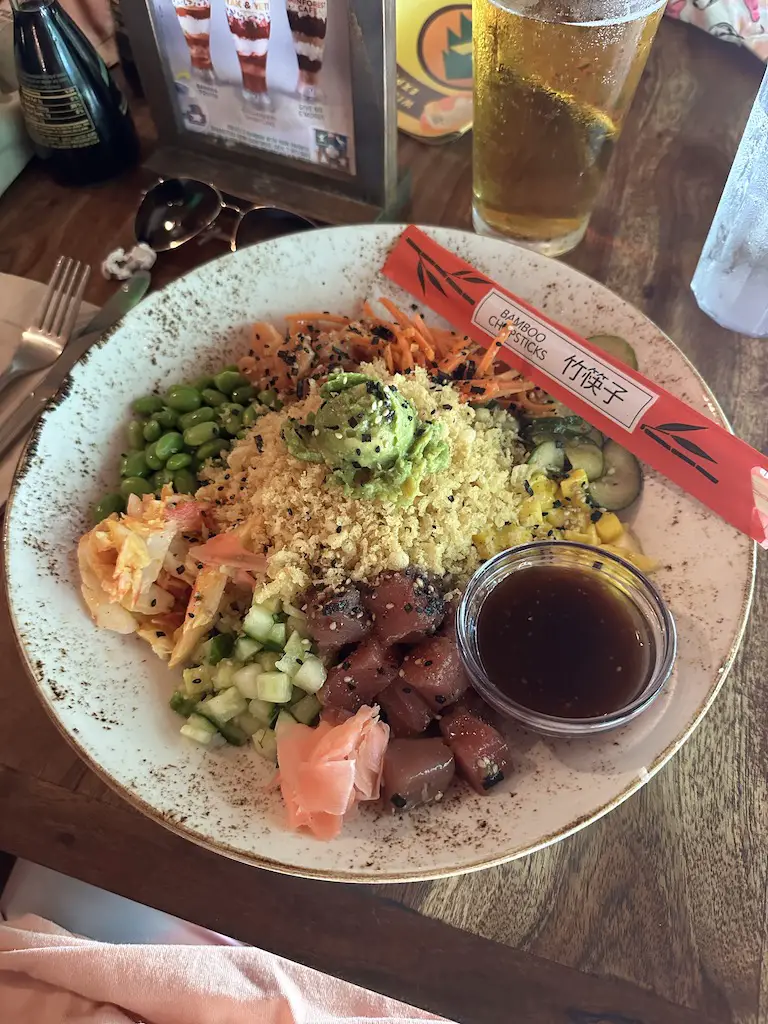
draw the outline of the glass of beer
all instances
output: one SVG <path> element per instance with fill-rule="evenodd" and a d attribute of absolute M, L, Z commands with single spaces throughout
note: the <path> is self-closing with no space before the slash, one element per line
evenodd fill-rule
<path fill-rule="evenodd" d="M 647 58 L 665 4 L 657 0 L 473 0 L 474 74 L 473 216 L 475 231 L 507 239 L 553 257 L 570 250 L 582 239 L 615 144 Z"/>
<path fill-rule="evenodd" d="M 210 29 L 211 7 L 210 0 L 172 0 L 186 42 L 189 49 L 192 70 L 196 77 L 206 80 L 213 80 L 214 74 L 210 51 Z"/>

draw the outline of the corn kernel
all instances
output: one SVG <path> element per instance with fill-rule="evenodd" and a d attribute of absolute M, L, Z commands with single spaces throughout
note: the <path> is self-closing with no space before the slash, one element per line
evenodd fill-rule
<path fill-rule="evenodd" d="M 531 497 L 524 500 L 521 505 L 520 510 L 519 517 L 521 525 L 528 526 L 540 525 L 543 521 L 542 509 L 541 504 L 535 497 Z"/>
<path fill-rule="evenodd" d="M 599 546 L 599 538 L 594 525 L 590 523 L 588 527 L 583 530 L 577 530 L 569 529 L 564 531 L 564 538 L 567 540 L 589 545 L 594 546 Z"/>
<path fill-rule="evenodd" d="M 611 512 L 605 512 L 597 522 L 596 527 L 597 533 L 602 543 L 609 544 L 617 540 L 623 534 L 624 529 L 617 515 Z"/>
<path fill-rule="evenodd" d="M 559 508 L 554 508 L 548 512 L 546 519 L 547 525 L 554 528 L 562 528 L 565 524 L 565 509 L 561 507 Z"/>
<path fill-rule="evenodd" d="M 536 498 L 543 501 L 547 499 L 553 499 L 557 496 L 558 488 L 557 483 L 544 475 L 535 477 L 531 482 L 531 487 Z"/>
<path fill-rule="evenodd" d="M 500 539 L 504 548 L 515 547 L 530 542 L 532 538 L 531 531 L 520 526 L 510 526 L 504 528 L 500 533 Z"/>
<path fill-rule="evenodd" d="M 566 479 L 562 480 L 560 484 L 560 489 L 564 498 L 577 499 L 583 498 L 584 493 L 588 480 L 586 473 L 583 469 L 575 469 L 570 471 Z"/>

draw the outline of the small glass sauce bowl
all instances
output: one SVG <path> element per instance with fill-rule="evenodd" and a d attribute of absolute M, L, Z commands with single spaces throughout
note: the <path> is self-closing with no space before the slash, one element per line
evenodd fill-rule
<path fill-rule="evenodd" d="M 531 729 L 547 735 L 564 738 L 591 735 L 626 724 L 649 707 L 670 677 L 677 651 L 677 638 L 674 620 L 657 588 L 629 562 L 612 554 L 587 545 L 566 541 L 537 541 L 501 552 L 481 566 L 469 581 L 458 608 L 456 626 L 459 649 L 466 670 L 476 690 L 495 709 Z M 477 628 L 482 607 L 495 588 L 513 573 L 541 566 L 573 569 L 601 580 L 604 585 L 615 589 L 617 597 L 630 602 L 634 613 L 645 626 L 651 649 L 645 681 L 639 681 L 636 695 L 621 707 L 596 717 L 561 717 L 532 709 L 514 700 L 490 679 L 482 661 Z"/>

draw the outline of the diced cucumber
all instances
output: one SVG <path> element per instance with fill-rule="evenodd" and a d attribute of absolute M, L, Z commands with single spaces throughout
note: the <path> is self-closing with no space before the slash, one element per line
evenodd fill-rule
<path fill-rule="evenodd" d="M 255 661 L 263 670 L 265 672 L 271 672 L 275 671 L 275 666 L 282 656 L 278 653 L 269 651 L 262 651 L 256 656 Z"/>
<path fill-rule="evenodd" d="M 243 663 L 247 662 L 262 650 L 262 643 L 247 636 L 241 636 L 236 641 L 234 647 L 234 655 L 235 659 Z"/>
<path fill-rule="evenodd" d="M 287 629 L 292 632 L 296 632 L 304 638 L 308 636 L 308 626 L 306 617 L 302 616 L 301 618 L 291 615 L 289 615 L 286 622 Z"/>
<path fill-rule="evenodd" d="M 283 656 L 276 664 L 276 669 L 290 676 L 295 675 L 307 655 L 302 638 L 298 632 L 294 631 L 286 642 Z"/>
<path fill-rule="evenodd" d="M 216 723 L 218 731 L 221 735 L 230 745 L 241 746 L 247 742 L 249 735 L 234 720 L 224 723 Z"/>
<path fill-rule="evenodd" d="M 188 696 L 184 693 L 176 690 L 169 700 L 169 705 L 172 710 L 181 716 L 186 718 L 195 711 L 198 702 L 197 698 Z"/>
<path fill-rule="evenodd" d="M 230 688 L 234 685 L 234 676 L 235 672 L 239 667 L 230 659 L 223 659 L 216 667 L 213 672 L 213 690 L 220 691 Z"/>
<path fill-rule="evenodd" d="M 220 633 L 212 638 L 208 643 L 207 660 L 210 665 L 218 665 L 224 658 L 228 658 L 232 654 L 234 643 L 234 639 L 232 635 L 228 633 Z"/>
<path fill-rule="evenodd" d="M 258 691 L 258 698 L 265 701 L 280 704 L 288 703 L 291 697 L 292 685 L 290 677 L 281 672 L 276 672 L 261 673 L 258 679 L 257 687 Z"/>
<path fill-rule="evenodd" d="M 296 719 L 286 710 L 281 710 L 278 715 L 274 728 L 275 734 L 277 735 L 287 728 L 291 728 L 297 724 Z"/>
<path fill-rule="evenodd" d="M 222 691 L 198 705 L 197 712 L 212 720 L 217 725 L 227 722 L 247 709 L 247 701 L 235 686 Z"/>
<path fill-rule="evenodd" d="M 259 697 L 258 688 L 258 679 L 264 673 L 259 665 L 251 664 L 239 668 L 235 673 L 233 678 L 235 687 L 243 697 L 249 700 Z"/>
<path fill-rule="evenodd" d="M 308 693 L 316 693 L 323 685 L 327 677 L 327 672 L 323 664 L 317 656 L 311 654 L 307 654 L 303 663 L 293 677 L 293 683 Z"/>
<path fill-rule="evenodd" d="M 286 642 L 287 628 L 285 622 L 275 622 L 272 626 L 268 635 L 262 642 L 267 650 L 278 652 L 282 652 Z"/>
<path fill-rule="evenodd" d="M 573 469 L 583 469 L 589 481 L 598 480 L 604 473 L 604 458 L 602 450 L 596 445 L 588 441 L 573 440 L 566 443 L 564 450 L 565 454 Z"/>
<path fill-rule="evenodd" d="M 212 738 L 217 735 L 218 731 L 215 725 L 210 722 L 205 718 L 197 714 L 191 714 L 180 730 L 181 735 L 202 745 L 210 745 Z"/>
<path fill-rule="evenodd" d="M 262 726 L 270 726 L 276 714 L 274 704 L 257 698 L 250 701 L 248 708 L 250 714 L 261 723 Z"/>
<path fill-rule="evenodd" d="M 290 712 L 297 721 L 306 725 L 312 725 L 315 721 L 320 713 L 321 709 L 321 704 L 315 694 L 305 694 L 303 698 L 290 707 Z"/>
<path fill-rule="evenodd" d="M 213 673 L 210 666 L 197 666 L 183 670 L 182 676 L 184 685 L 184 692 L 186 696 L 199 699 L 209 693 L 213 692 L 214 686 L 212 680 Z"/>
<path fill-rule="evenodd" d="M 528 458 L 528 465 L 535 469 L 541 470 L 548 473 L 561 473 L 564 467 L 565 452 L 554 440 L 547 440 L 537 445 L 537 446 Z"/>
<path fill-rule="evenodd" d="M 246 711 L 237 716 L 231 723 L 244 731 L 247 736 L 252 736 L 259 730 L 264 728 L 264 723 Z"/>
<path fill-rule="evenodd" d="M 246 616 L 243 622 L 243 629 L 246 634 L 253 639 L 263 643 L 269 638 L 271 630 L 275 624 L 273 614 L 262 606 L 256 604 L 251 607 Z"/>
<path fill-rule="evenodd" d="M 252 739 L 253 744 L 257 752 L 267 760 L 274 764 L 277 764 L 277 741 L 275 732 L 272 729 L 264 728 L 253 734 Z"/>
<path fill-rule="evenodd" d="M 603 475 L 589 484 L 589 493 L 596 505 L 609 511 L 619 511 L 629 506 L 639 496 L 642 486 L 642 473 L 639 463 L 633 454 L 612 440 L 608 440 L 603 449 L 605 471 Z"/>
<path fill-rule="evenodd" d="M 638 370 L 638 361 L 634 350 L 630 344 L 622 337 L 605 334 L 589 336 L 587 340 L 618 360 L 636 370 Z"/>

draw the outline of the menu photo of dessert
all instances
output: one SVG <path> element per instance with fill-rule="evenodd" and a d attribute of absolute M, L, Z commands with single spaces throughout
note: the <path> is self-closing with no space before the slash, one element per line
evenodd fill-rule
<path fill-rule="evenodd" d="M 178 117 L 189 131 L 328 167 L 353 175 L 356 169 L 347 0 L 150 0 L 164 61 L 173 82 Z"/>

